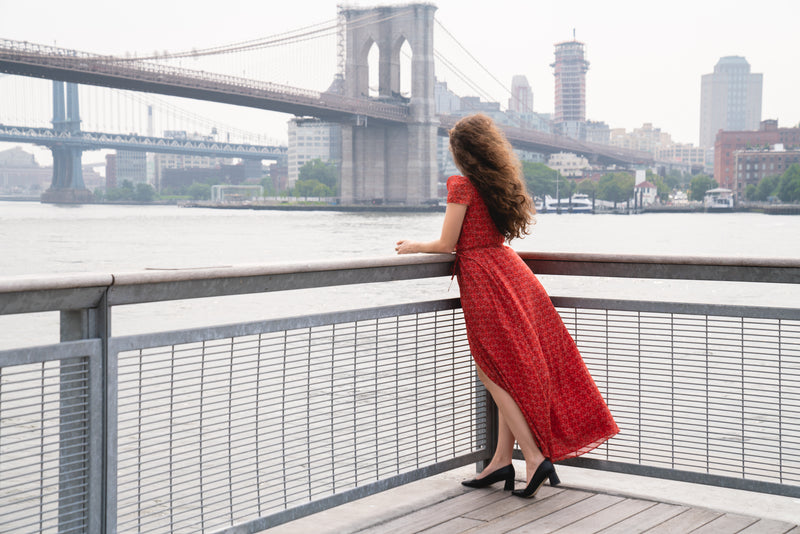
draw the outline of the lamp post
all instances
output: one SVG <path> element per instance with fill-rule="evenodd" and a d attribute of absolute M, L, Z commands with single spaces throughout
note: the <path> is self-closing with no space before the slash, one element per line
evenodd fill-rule
<path fill-rule="evenodd" d="M 561 214 L 560 198 L 559 191 L 559 174 L 557 170 L 556 172 L 556 208 L 557 214 Z"/>

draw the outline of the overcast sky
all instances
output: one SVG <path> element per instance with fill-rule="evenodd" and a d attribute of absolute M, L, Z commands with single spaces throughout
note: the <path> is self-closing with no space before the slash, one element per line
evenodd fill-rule
<path fill-rule="evenodd" d="M 574 28 L 578 40 L 585 43 L 590 67 L 587 77 L 587 118 L 630 130 L 648 122 L 671 134 L 674 141 L 698 144 L 700 81 L 723 55 L 745 56 L 753 72 L 764 74 L 762 118 L 776 118 L 784 128 L 800 123 L 800 30 L 800 4 L 795 0 L 775 0 L 768 2 L 674 0 L 669 2 L 576 0 L 556 2 L 540 2 L 517 0 L 438 0 L 436 18 L 508 88 L 513 74 L 525 74 L 534 89 L 534 111 L 552 113 L 554 84 L 552 69 L 555 43 L 571 39 Z M 289 2 L 228 0 L 218 3 L 178 0 L 142 0 L 130 3 L 112 3 L 97 0 L 73 1 L 0 0 L 0 38 L 28 41 L 105 54 L 150 53 L 154 50 L 189 50 L 268 36 L 335 18 L 336 2 L 329 0 L 296 0 Z M 286 115 L 271 114 L 271 134 L 285 138 Z M 437 74 L 464 96 L 466 92 L 458 80 L 437 65 Z M 505 107 L 508 96 L 497 84 L 481 83 Z M 457 59 L 477 79 L 481 76 L 476 64 Z M 349 2 L 353 6 L 371 6 L 385 2 Z M 335 51 L 331 51 L 330 63 L 335 63 Z M 1 105 L 14 105 L 3 99 Z"/>

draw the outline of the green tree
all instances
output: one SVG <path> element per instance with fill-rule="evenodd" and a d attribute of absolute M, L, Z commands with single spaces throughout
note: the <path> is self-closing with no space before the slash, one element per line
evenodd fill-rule
<path fill-rule="evenodd" d="M 690 186 L 690 192 L 689 199 L 692 200 L 703 201 L 706 191 L 718 187 L 717 182 L 712 178 L 703 174 L 699 174 L 692 179 Z"/>
<path fill-rule="evenodd" d="M 137 183 L 133 195 L 133 199 L 139 202 L 152 202 L 155 197 L 155 189 L 151 185 L 144 183 Z"/>
<path fill-rule="evenodd" d="M 556 180 L 559 180 L 559 184 L 564 181 L 556 170 L 550 168 L 542 163 L 525 161 L 523 164 L 523 172 L 524 178 L 528 192 L 531 196 L 540 197 L 544 197 L 548 195 L 552 197 L 556 197 Z"/>
<path fill-rule="evenodd" d="M 134 200 L 134 184 L 129 180 L 124 180 L 119 187 L 107 189 L 105 197 L 107 201 L 117 201 Z"/>
<path fill-rule="evenodd" d="M 778 196 L 782 202 L 792 203 L 800 201 L 800 164 L 794 163 L 782 174 L 778 188 Z"/>
<path fill-rule="evenodd" d="M 663 177 L 664 184 L 668 187 L 670 191 L 677 189 L 684 183 L 683 173 L 675 170 L 671 170 L 667 175 Z"/>
<path fill-rule="evenodd" d="M 745 189 L 745 198 L 748 200 L 756 200 L 755 195 L 756 197 L 756 192 L 757 190 L 756 185 L 752 184 L 748 184 L 746 188 Z"/>
<path fill-rule="evenodd" d="M 186 194 L 190 196 L 193 200 L 206 200 L 210 199 L 211 195 L 211 186 L 207 184 L 203 183 L 193 182 L 186 190 Z"/>
<path fill-rule="evenodd" d="M 266 196 L 273 196 L 277 194 L 276 188 L 275 187 L 271 176 L 267 175 L 260 180 L 260 184 L 263 188 L 264 194 Z"/>
<path fill-rule="evenodd" d="M 293 192 L 294 196 L 302 197 L 315 196 L 330 196 L 332 192 L 328 187 L 317 180 L 298 180 L 295 184 Z M 319 193 L 327 193 L 325 194 L 317 194 Z"/>
<path fill-rule="evenodd" d="M 598 184 L 590 179 L 585 179 L 577 183 L 576 189 L 577 193 L 585 194 L 591 197 L 595 197 L 597 193 Z"/>
<path fill-rule="evenodd" d="M 634 177 L 630 174 L 623 172 L 615 172 L 604 175 L 598 182 L 598 198 L 615 203 L 626 201 L 632 197 L 634 185 Z"/>
<path fill-rule="evenodd" d="M 755 188 L 755 192 L 752 199 L 758 201 L 765 201 L 777 193 L 781 179 L 781 177 L 776 175 L 774 176 L 769 176 L 762 179 Z"/>
<path fill-rule="evenodd" d="M 306 163 L 300 167 L 298 181 L 316 181 L 326 186 L 332 191 L 336 191 L 338 187 L 338 171 L 337 166 L 333 163 L 323 161 L 318 158 Z"/>
<path fill-rule="evenodd" d="M 333 196 L 332 190 L 327 186 L 321 183 L 313 188 L 311 196 L 318 197 L 326 197 Z"/>

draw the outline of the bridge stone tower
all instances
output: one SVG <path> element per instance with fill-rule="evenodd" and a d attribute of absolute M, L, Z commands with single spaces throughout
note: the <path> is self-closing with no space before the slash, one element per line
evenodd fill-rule
<path fill-rule="evenodd" d="M 92 200 L 92 193 L 85 187 L 82 174 L 82 151 L 79 147 L 53 145 L 51 149 L 53 157 L 53 176 L 50 188 L 42 194 L 41 201 L 48 203 L 84 203 Z M 53 127 L 56 132 L 76 133 L 80 131 L 80 122 L 78 88 L 76 84 L 53 80 Z"/>
<path fill-rule="evenodd" d="M 379 52 L 379 98 L 396 101 L 400 94 L 400 51 L 406 41 L 412 50 L 410 110 L 409 121 L 404 124 L 381 122 L 374 119 L 358 118 L 355 123 L 342 126 L 341 198 L 343 203 L 369 203 L 377 200 L 394 205 L 418 205 L 437 197 L 437 179 L 436 144 L 438 121 L 435 113 L 433 32 L 435 5 L 421 3 L 387 7 L 342 9 L 346 30 L 346 50 L 344 92 L 347 97 L 362 98 L 369 96 L 369 71 L 368 56 L 372 46 L 377 45 Z"/>

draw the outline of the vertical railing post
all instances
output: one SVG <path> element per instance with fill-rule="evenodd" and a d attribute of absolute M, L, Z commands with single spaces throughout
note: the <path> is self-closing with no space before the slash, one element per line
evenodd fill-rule
<path fill-rule="evenodd" d="M 62 310 L 60 314 L 60 337 L 62 342 L 86 339 L 101 339 L 101 353 L 92 357 L 75 357 L 61 360 L 59 439 L 59 531 L 76 531 L 76 525 L 84 525 L 80 530 L 92 534 L 115 532 L 116 500 L 115 472 L 116 466 L 116 365 L 109 365 L 108 343 L 110 331 L 110 318 L 106 291 L 95 309 Z M 86 370 L 85 378 L 75 381 L 75 373 L 82 365 Z"/>
<path fill-rule="evenodd" d="M 478 473 L 487 467 L 496 450 L 498 434 L 498 412 L 497 407 L 490 393 L 481 384 L 480 389 L 483 389 L 485 401 L 484 404 L 485 408 L 483 416 L 486 430 L 486 457 L 478 462 L 476 466 Z"/>

